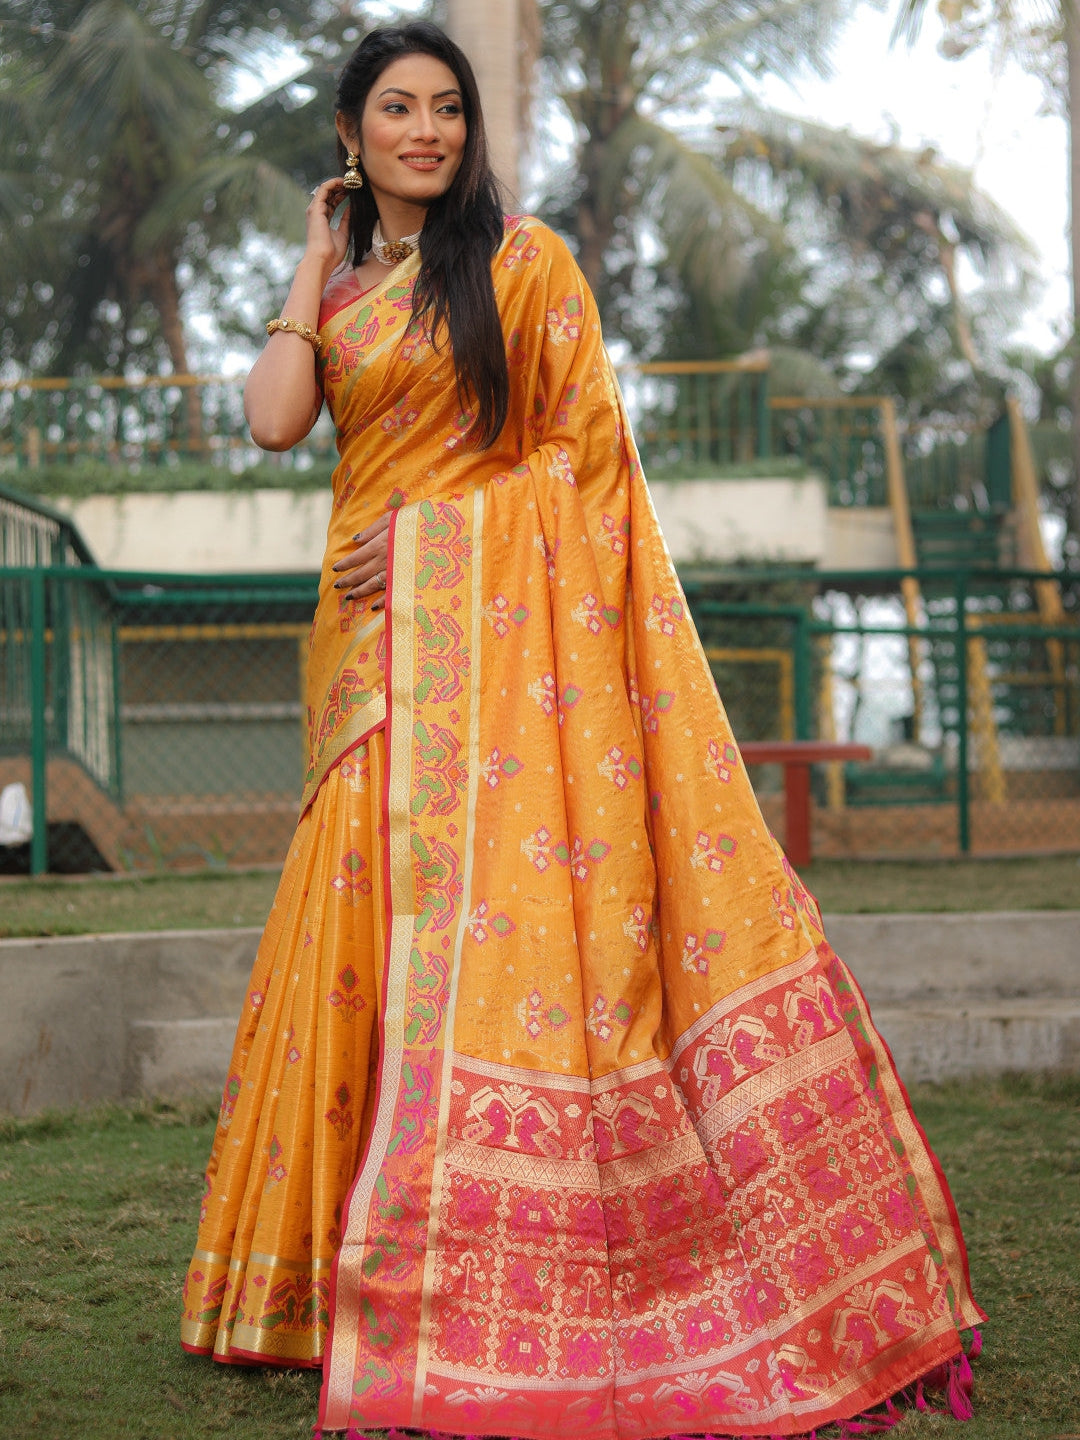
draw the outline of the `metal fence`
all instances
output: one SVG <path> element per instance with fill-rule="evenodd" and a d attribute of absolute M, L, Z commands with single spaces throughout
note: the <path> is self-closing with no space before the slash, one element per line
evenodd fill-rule
<path fill-rule="evenodd" d="M 1018 405 L 1009 399 L 1002 419 L 981 435 L 902 434 L 888 398 L 790 399 L 770 396 L 764 362 L 626 366 L 622 379 L 647 468 L 700 470 L 789 457 L 823 475 L 832 506 L 888 506 L 902 570 L 873 572 L 689 571 L 683 576 L 714 673 L 740 739 L 852 741 L 872 746 L 872 761 L 824 764 L 815 772 L 813 844 L 822 855 L 925 855 L 1080 849 L 1080 579 L 1052 571 L 1040 538 L 1038 477 Z M 0 851 L 0 869 L 133 869 L 277 863 L 291 834 L 303 762 L 301 658 L 315 597 L 315 578 L 136 576 L 98 571 L 65 517 L 0 487 L 0 785 L 25 783 L 35 808 L 32 842 Z M 254 457 L 243 423 L 239 382 L 180 377 L 157 381 L 36 381 L 0 386 L 0 468 L 23 470 L 95 459 L 120 467 L 195 455 L 232 468 Z M 770 822 L 783 833 L 782 771 L 754 772 Z M 319 431 L 289 462 L 302 466 L 330 447 L 330 435 Z"/>
<path fill-rule="evenodd" d="M 872 746 L 871 762 L 820 765 L 815 771 L 813 833 L 815 854 L 854 857 L 1037 853 L 1080 850 L 1080 575 L 1038 571 L 926 568 L 914 571 L 814 574 L 796 581 L 789 572 L 684 577 L 708 654 L 737 634 L 741 649 L 761 655 L 756 667 L 718 671 L 719 686 L 740 739 L 848 740 Z M 781 772 L 754 772 L 767 815 L 782 830 Z M 778 670 L 769 676 L 764 657 L 787 652 L 795 692 L 790 704 Z M 783 603 L 747 605 L 744 595 L 777 592 Z M 914 592 L 916 623 L 910 622 L 906 600 Z"/>
<path fill-rule="evenodd" d="M 167 466 L 180 459 L 195 459 L 236 472 L 268 459 L 251 441 L 243 411 L 243 378 L 183 375 L 129 380 L 123 377 L 40 378 L 0 383 L 0 468 L 13 477 L 43 466 L 107 465 L 136 468 Z M 334 454 L 334 430 L 325 414 L 305 442 L 275 460 L 286 468 L 300 467 Z"/>
<path fill-rule="evenodd" d="M 912 466 L 917 483 L 915 501 L 924 534 L 941 530 L 950 545 L 958 525 L 967 530 L 989 491 L 980 474 L 972 480 L 969 472 L 989 450 L 982 436 L 931 442 L 925 435 L 902 435 L 893 402 L 886 397 L 790 398 L 770 395 L 768 361 L 762 360 L 629 363 L 618 368 L 627 408 L 646 473 L 652 477 L 695 478 L 731 473 L 774 474 L 791 465 L 823 476 L 830 506 L 895 506 L 904 489 L 904 464 Z M 35 490 L 35 473 L 47 468 L 54 488 L 81 465 L 99 473 L 165 471 L 147 482 L 159 490 L 182 462 L 199 470 L 199 489 L 207 483 L 207 469 L 225 478 L 256 466 L 264 479 L 267 467 L 288 472 L 330 468 L 334 449 L 333 428 L 325 412 L 305 440 L 285 454 L 269 455 L 253 446 L 244 420 L 241 379 L 180 376 L 130 382 L 114 376 L 81 380 L 43 379 L 0 383 L 0 503 L 5 482 L 21 491 Z M 1003 512 L 996 508 L 984 523 L 991 546 L 1000 542 Z M 1008 422 L 1004 422 L 1005 488 L 1009 487 Z M 962 481 L 965 513 L 955 510 L 956 485 Z M 901 563 L 915 563 L 914 537 L 910 553 L 901 549 Z M 19 563 L 19 556 L 4 556 L 4 563 Z"/>
<path fill-rule="evenodd" d="M 880 400 L 792 400 L 770 396 L 768 360 L 763 359 L 649 363 L 620 365 L 619 375 L 643 463 L 649 473 L 702 472 L 777 457 L 796 457 L 826 474 L 833 503 L 885 503 Z M 42 378 L 0 383 L 0 470 L 28 484 L 26 473 L 41 468 L 97 464 L 144 469 L 189 459 L 236 472 L 269 458 L 252 444 L 243 413 L 242 378 L 187 375 L 128 380 L 122 377 Z M 334 454 L 334 430 L 325 413 L 309 438 L 272 462 L 286 468 L 305 467 Z"/>
<path fill-rule="evenodd" d="M 98 464 L 135 468 L 167 467 L 183 458 L 237 472 L 269 458 L 251 442 L 243 412 L 242 378 L 187 375 L 129 380 L 122 377 L 42 378 L 0 383 L 0 470 L 16 477 L 40 468 Z M 656 362 L 621 367 L 620 375 L 644 460 L 650 468 L 713 467 L 747 462 L 772 453 L 767 360 L 754 361 Z M 272 461 L 286 468 L 303 468 L 334 454 L 334 430 L 325 413 L 305 441 Z"/>
<path fill-rule="evenodd" d="M 900 426 L 893 401 L 887 397 L 849 396 L 816 399 L 772 395 L 767 358 L 711 361 L 627 363 L 617 369 L 646 474 L 692 477 L 785 461 L 816 471 L 825 479 L 830 505 L 884 506 L 892 503 L 898 470 L 902 470 L 910 509 L 937 520 L 950 540 L 955 526 L 977 514 L 986 515 L 987 549 L 1000 539 L 1000 521 L 1012 504 L 1010 451 L 1013 430 L 1024 421 L 1014 405 L 985 431 L 944 433 Z M 46 378 L 0 383 L 0 475 L 22 489 L 33 489 L 33 471 L 93 466 L 144 471 L 185 461 L 228 472 L 269 465 L 289 471 L 330 464 L 335 451 L 333 426 L 324 412 L 308 438 L 286 453 L 270 456 L 253 445 L 243 415 L 242 379 L 188 375 L 128 380 L 122 377 Z"/>
<path fill-rule="evenodd" d="M 620 367 L 619 375 L 643 465 L 650 474 L 678 471 L 708 473 L 716 468 L 749 463 L 772 454 L 772 417 L 770 408 L 768 362 L 764 359 L 756 361 L 651 362 Z"/>
<path fill-rule="evenodd" d="M 820 470 L 827 479 L 832 504 L 886 504 L 880 399 L 792 400 L 770 395 L 768 360 L 762 359 L 624 364 L 618 371 L 642 460 L 648 474 L 705 473 L 775 457 L 794 459 Z M 31 486 L 35 469 L 97 465 L 136 469 L 170 466 L 183 459 L 235 472 L 269 462 L 290 470 L 324 462 L 334 453 L 334 431 L 325 413 L 306 440 L 282 455 L 269 457 L 252 444 L 243 413 L 242 378 L 186 375 L 128 380 L 122 377 L 42 378 L 0 383 L 0 471 L 22 486 Z"/>
<path fill-rule="evenodd" d="M 86 566 L 0 570 L 0 784 L 23 783 L 32 798 L 34 830 L 29 844 L 0 851 L 0 869 L 33 871 L 134 870 L 255 865 L 280 862 L 293 827 L 305 760 L 301 678 L 317 587 L 311 576 L 197 578 L 111 574 Z"/>
<path fill-rule="evenodd" d="M 888 504 L 886 430 L 891 425 L 895 430 L 895 415 L 891 402 L 873 398 L 843 398 L 831 400 L 810 400 L 802 398 L 772 397 L 770 401 L 772 452 L 778 456 L 796 456 L 826 479 L 829 504 L 843 506 L 884 506 Z"/>
<path fill-rule="evenodd" d="M 1080 574 L 925 570 L 824 575 L 786 571 L 684 574 L 688 597 L 737 736 L 742 740 L 849 739 L 871 745 L 873 761 L 815 767 L 811 835 L 816 856 L 903 856 L 1080 851 Z M 280 864 L 295 822 L 304 761 L 302 669 L 316 589 L 314 576 L 187 578 L 109 573 L 77 565 L 13 566 L 0 572 L 0 785 L 21 781 L 33 799 L 34 831 L 29 844 L 0 849 L 0 867 L 9 871 L 151 870 Z M 754 767 L 753 776 L 769 822 L 783 839 L 783 773 L 778 767 Z M 910 624 L 900 581 L 917 586 L 917 625 Z"/>

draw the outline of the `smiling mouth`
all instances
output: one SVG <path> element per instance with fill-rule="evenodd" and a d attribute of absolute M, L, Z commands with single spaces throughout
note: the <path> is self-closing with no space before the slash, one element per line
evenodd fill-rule
<path fill-rule="evenodd" d="M 406 154 L 399 157 L 402 162 L 414 168 L 425 170 L 432 170 L 442 163 L 443 156 L 439 155 Z"/>

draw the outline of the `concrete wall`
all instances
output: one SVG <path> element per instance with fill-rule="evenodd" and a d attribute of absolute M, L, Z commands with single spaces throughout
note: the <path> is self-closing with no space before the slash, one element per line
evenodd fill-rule
<path fill-rule="evenodd" d="M 55 507 L 71 515 L 100 567 L 112 569 L 174 573 L 262 573 L 317 572 L 321 567 L 331 503 L 328 471 L 326 491 L 261 490 L 227 493 L 193 491 L 162 494 L 102 495 L 76 501 L 57 499 Z"/>
<path fill-rule="evenodd" d="M 885 507 L 834 507 L 829 509 L 826 547 L 819 568 L 830 570 L 898 568 L 900 564 L 891 512 Z"/>
<path fill-rule="evenodd" d="M 0 941 L 0 1111 L 23 1114 L 140 1094 L 219 1089 L 260 932 L 250 930 L 196 931 Z M 166 1067 L 157 1064 L 163 1044 Z"/>
<path fill-rule="evenodd" d="M 650 492 L 673 559 L 677 562 L 717 562 L 747 560 L 819 564 L 827 551 L 828 510 L 825 486 L 817 476 L 799 478 L 662 481 L 650 482 Z"/>
<path fill-rule="evenodd" d="M 247 929 L 0 941 L 0 1111 L 22 1115 L 59 1107 L 151 1094 L 164 1096 L 220 1091 L 260 932 Z M 918 1081 L 1002 1070 L 1080 1069 L 1080 911 L 942 915 L 833 916 L 826 919 L 831 942 L 856 973 L 905 1080 Z"/>
<path fill-rule="evenodd" d="M 77 501 L 57 500 L 56 505 L 73 517 L 99 564 L 106 568 L 172 573 L 299 572 L 320 570 L 330 508 L 329 488 L 315 492 L 264 490 L 239 493 L 193 492 L 100 496 Z M 675 562 L 798 562 L 828 569 L 896 566 L 897 559 L 890 514 L 884 509 L 842 510 L 828 507 L 824 481 L 813 475 L 800 478 L 658 481 L 649 485 L 660 522 Z"/>

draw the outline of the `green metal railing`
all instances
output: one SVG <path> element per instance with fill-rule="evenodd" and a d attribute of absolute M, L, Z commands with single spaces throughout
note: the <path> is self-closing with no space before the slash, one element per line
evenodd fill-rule
<path fill-rule="evenodd" d="M 82 827 L 113 869 L 263 863 L 279 860 L 293 828 L 302 780 L 305 728 L 302 673 L 317 586 L 314 576 L 194 577 L 116 573 L 79 565 L 0 569 L 0 783 L 23 777 L 31 793 L 35 824 L 29 866 L 35 874 L 64 865 L 58 823 Z M 1047 584 L 1044 572 L 912 571 L 818 574 L 713 570 L 685 575 L 686 596 L 739 739 L 868 739 L 852 730 L 853 714 L 823 702 L 828 677 L 852 696 L 911 719 L 910 743 L 926 763 L 921 770 L 894 764 L 886 746 L 874 763 L 853 769 L 836 809 L 842 842 L 861 855 L 896 851 L 905 824 L 909 852 L 922 853 L 927 805 L 955 851 L 1080 849 L 1080 624 L 1040 622 L 1035 587 Z M 916 626 L 907 623 L 899 588 L 909 578 L 935 597 Z M 1080 576 L 1062 576 L 1067 618 L 1080 606 Z M 922 669 L 924 705 L 914 716 L 911 655 Z M 846 615 L 827 612 L 826 600 L 841 589 L 856 600 Z M 858 827 L 885 813 L 889 824 L 868 837 Z M 819 795 L 818 819 L 834 805 Z"/>
<path fill-rule="evenodd" d="M 1003 413 L 985 430 L 949 435 L 936 434 L 929 436 L 916 431 L 908 435 L 905 457 L 905 470 L 912 509 L 924 511 L 961 508 L 971 512 L 998 514 L 1008 511 L 1012 503 L 1009 415 Z"/>
<path fill-rule="evenodd" d="M 838 506 L 885 506 L 888 502 L 885 449 L 880 401 L 873 399 L 838 398 L 831 400 L 812 400 L 796 397 L 774 397 L 771 402 L 773 454 L 797 457 L 825 477 L 829 503 Z"/>
<path fill-rule="evenodd" d="M 642 461 L 647 472 L 700 467 L 707 473 L 714 468 L 747 463 L 771 455 L 771 441 L 767 361 L 653 362 L 622 367 L 619 372 Z"/>
<path fill-rule="evenodd" d="M 50 748 L 68 753 L 106 794 L 118 793 L 120 729 L 117 714 L 117 651 L 107 586 L 82 583 L 93 557 L 78 530 L 64 515 L 15 492 L 0 487 L 0 726 L 0 752 L 29 751 L 31 788 L 39 809 L 32 844 L 32 865 L 36 872 L 48 868 L 45 820 L 46 757 Z"/>
<path fill-rule="evenodd" d="M 89 550 L 74 524 L 59 511 L 31 499 L 19 491 L 0 485 L 0 566 L 40 566 L 84 564 L 93 562 Z"/>
<path fill-rule="evenodd" d="M 134 467 L 168 465 L 178 459 L 196 460 L 238 470 L 267 457 L 251 442 L 243 412 L 243 379 L 186 375 L 129 380 L 122 377 L 50 378 L 0 383 L 0 466 L 11 472 L 31 471 L 39 467 L 96 463 Z M 290 467 L 302 456 L 328 456 L 334 449 L 332 428 L 325 421 L 300 445 L 277 462 Z"/>
<path fill-rule="evenodd" d="M 35 815 L 32 866 L 36 874 L 47 869 L 46 790 L 47 756 L 61 752 L 73 758 L 103 795 L 118 799 L 120 790 L 119 662 L 116 627 L 104 589 L 79 570 L 61 567 L 0 570 L 0 754 L 28 753 Z"/>
<path fill-rule="evenodd" d="M 880 507 L 888 503 L 884 402 L 876 397 L 801 398 L 770 395 L 767 359 L 747 361 L 656 362 L 618 367 L 630 417 L 647 474 L 687 477 L 778 458 L 794 459 L 824 476 L 831 505 Z M 252 444 L 243 415 L 242 378 L 175 376 L 132 381 L 116 377 L 32 380 L 0 383 L 0 471 L 27 488 L 37 467 L 97 463 L 134 469 L 192 461 L 237 471 L 270 458 Z M 922 434 L 908 434 L 903 449 L 912 509 L 923 511 L 964 506 L 973 511 L 1002 511 L 1010 506 L 1009 422 L 1004 416 L 984 434 L 939 437 L 930 445 Z M 271 462 L 289 469 L 325 460 L 335 450 L 332 428 L 325 414 L 305 442 Z"/>
<path fill-rule="evenodd" d="M 117 377 L 32 380 L 0 383 L 0 466 L 19 473 L 43 466 L 96 462 L 133 467 L 167 465 L 182 457 L 236 469 L 266 458 L 250 441 L 243 413 L 242 378 L 174 376 L 132 381 Z M 719 466 L 749 461 L 771 453 L 767 362 L 718 361 L 714 362 L 657 362 L 620 368 L 637 437 L 647 464 Z M 309 438 L 278 463 L 293 464 L 301 457 L 329 455 L 334 449 L 332 428 L 324 421 Z"/>
<path fill-rule="evenodd" d="M 217 836 L 225 819 L 256 832 L 267 805 L 292 816 L 301 783 L 303 752 L 302 664 L 317 593 L 317 578 L 308 575 L 189 577 L 54 566 L 0 568 L 0 776 L 28 778 L 32 804 L 31 874 L 46 873 L 52 862 L 50 834 L 55 814 L 97 836 L 95 843 L 111 867 L 159 865 L 177 857 L 225 855 Z M 275 859 L 255 845 L 254 860 Z"/>
<path fill-rule="evenodd" d="M 894 715 L 911 728 L 895 764 L 887 745 L 873 764 L 850 767 L 851 795 L 838 801 L 840 814 L 850 818 L 852 806 L 891 807 L 887 850 L 903 849 L 904 814 L 911 812 L 913 825 L 924 826 L 927 804 L 954 816 L 952 840 L 958 853 L 1036 853 L 1049 849 L 1080 850 L 1080 574 L 1060 572 L 1054 581 L 1066 604 L 1059 624 L 1040 620 L 1038 590 L 1047 583 L 1045 571 L 949 569 L 816 573 L 803 579 L 808 591 L 803 604 L 759 606 L 723 600 L 728 586 L 789 589 L 797 583 L 790 570 L 753 570 L 684 580 L 687 597 L 707 650 L 737 633 L 742 644 L 785 645 L 793 657 L 797 699 L 791 738 L 836 738 L 823 733 L 821 704 L 831 666 L 820 655 L 844 655 L 839 677 L 873 701 L 892 700 Z M 863 618 L 856 604 L 848 620 L 827 619 L 813 601 L 829 592 L 873 596 L 873 618 Z M 905 580 L 915 580 L 922 592 L 935 597 L 916 626 L 906 623 L 899 589 Z M 904 671 L 912 655 L 922 671 L 927 700 L 922 714 L 911 714 L 916 689 Z M 775 717 L 771 735 L 742 730 L 743 738 L 784 738 L 781 706 L 774 690 L 764 713 Z M 851 840 L 863 856 L 881 849 L 878 839 Z M 891 650 L 892 660 L 882 666 L 883 651 Z M 948 846 L 940 832 L 931 844 Z"/>

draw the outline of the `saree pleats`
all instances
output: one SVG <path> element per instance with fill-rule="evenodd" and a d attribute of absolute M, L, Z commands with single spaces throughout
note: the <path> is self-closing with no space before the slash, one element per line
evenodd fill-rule
<path fill-rule="evenodd" d="M 233 1054 L 208 1170 L 196 1250 L 185 1283 L 181 1339 L 187 1349 L 226 1360 L 320 1364 L 327 1330 L 331 1264 L 340 1243 L 342 1205 L 362 1151 L 377 1058 L 384 904 L 382 840 L 379 834 L 384 745 L 378 732 L 336 767 L 298 827 L 256 960 Z"/>
<path fill-rule="evenodd" d="M 970 1293 L 963 1242 L 947 1187 L 852 977 L 825 940 L 819 912 L 765 827 L 654 517 L 589 294 L 564 247 L 536 221 L 512 221 L 493 269 L 514 387 L 505 435 L 481 456 L 468 449 L 446 350 L 408 327 L 409 261 L 378 294 L 335 308 L 323 328 L 326 390 L 342 448 L 308 686 L 313 760 L 305 810 L 256 967 L 213 1154 L 199 1250 L 188 1277 L 185 1343 L 222 1357 L 325 1362 L 319 1424 L 327 1431 L 404 1427 L 461 1434 L 625 1440 L 681 1434 L 794 1434 L 865 1411 L 961 1353 L 963 1333 L 983 1318 Z M 380 508 L 393 510 L 386 621 L 338 601 L 329 567 Z"/>

